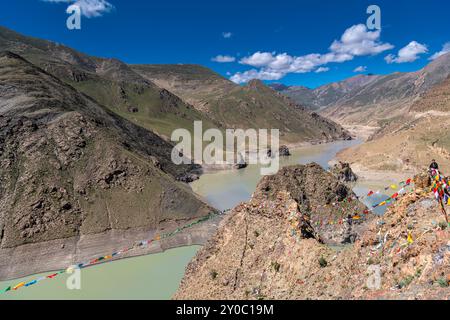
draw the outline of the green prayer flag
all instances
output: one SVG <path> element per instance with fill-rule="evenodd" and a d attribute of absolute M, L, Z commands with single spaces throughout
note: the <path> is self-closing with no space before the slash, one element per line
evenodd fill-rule
<path fill-rule="evenodd" d="M 10 286 L 8 287 L 2 291 L 0 293 L 5 293 L 11 290 L 11 287 Z"/>

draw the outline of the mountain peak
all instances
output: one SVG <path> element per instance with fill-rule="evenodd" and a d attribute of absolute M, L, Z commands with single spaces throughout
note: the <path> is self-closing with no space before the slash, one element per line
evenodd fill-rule
<path fill-rule="evenodd" d="M 251 79 L 247 84 L 248 87 L 252 89 L 254 89 L 267 88 L 267 87 L 261 80 L 257 79 Z"/>
<path fill-rule="evenodd" d="M 281 92 L 289 89 L 291 87 L 289 86 L 288 86 L 282 83 L 271 83 L 273 84 L 269 84 L 268 86 L 276 91 L 277 91 Z"/>

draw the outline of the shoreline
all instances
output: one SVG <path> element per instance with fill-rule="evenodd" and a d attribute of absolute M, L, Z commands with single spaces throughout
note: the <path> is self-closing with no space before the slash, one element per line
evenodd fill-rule
<path fill-rule="evenodd" d="M 208 165 L 202 164 L 201 167 L 200 172 L 195 172 L 199 178 L 204 174 L 219 172 L 224 171 L 232 171 L 236 170 L 237 171 L 242 169 L 235 168 L 233 164 L 229 164 L 225 163 L 223 164 Z M 328 141 L 308 142 L 304 142 L 285 144 L 280 144 L 280 146 L 283 145 L 287 146 L 290 151 L 298 150 L 304 148 L 319 146 L 342 141 L 351 141 L 344 139 L 335 139 L 337 140 Z M 363 143 L 365 140 L 360 137 L 356 136 L 352 136 L 352 140 L 361 140 Z M 258 152 L 258 150 L 247 151 L 247 154 L 254 154 Z M 344 150 L 348 148 L 342 149 Z"/>
<path fill-rule="evenodd" d="M 157 234 L 169 232 L 196 219 L 183 221 L 185 223 L 175 222 L 166 223 L 157 229 L 134 228 L 127 230 L 110 230 L 100 234 L 78 236 L 66 239 L 59 239 L 33 244 L 28 244 L 13 248 L 0 249 L 0 281 L 9 281 L 42 273 L 51 272 L 57 270 L 64 270 L 71 266 L 98 258 L 134 244 L 140 241 L 152 238 Z M 140 256 L 164 252 L 169 249 L 194 245 L 204 245 L 208 239 L 212 236 L 226 216 L 218 215 L 209 220 L 179 233 L 172 237 L 159 240 L 145 247 L 133 249 L 117 258 L 107 261 L 110 262 Z"/>

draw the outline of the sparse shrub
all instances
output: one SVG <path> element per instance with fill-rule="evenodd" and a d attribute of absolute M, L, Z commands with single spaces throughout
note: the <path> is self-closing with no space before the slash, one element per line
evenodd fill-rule
<path fill-rule="evenodd" d="M 410 276 L 412 275 L 408 276 L 399 282 L 398 286 L 400 289 L 403 288 L 407 287 L 414 279 L 414 276 Z"/>
<path fill-rule="evenodd" d="M 443 221 L 440 221 L 438 225 L 441 230 L 445 230 L 447 227 L 447 223 Z"/>
<path fill-rule="evenodd" d="M 256 230 L 254 231 L 254 235 L 256 238 L 259 237 L 260 233 Z"/>
<path fill-rule="evenodd" d="M 421 273 L 422 275 L 422 271 L 420 268 L 416 270 L 415 278 L 416 277 L 420 277 Z"/>
<path fill-rule="evenodd" d="M 266 297 L 262 294 L 258 294 L 256 297 L 257 300 L 264 300 L 265 298 Z"/>
<path fill-rule="evenodd" d="M 321 268 L 325 268 L 328 264 L 328 263 L 324 257 L 322 257 L 324 256 L 320 257 L 319 262 L 319 264 Z"/>
<path fill-rule="evenodd" d="M 277 262 L 272 262 L 271 265 L 275 272 L 279 272 L 281 265 Z"/>
<path fill-rule="evenodd" d="M 210 273 L 210 275 L 213 280 L 217 278 L 218 274 L 219 273 L 215 270 L 211 270 Z"/>
<path fill-rule="evenodd" d="M 443 288 L 449 287 L 449 285 L 448 281 L 444 278 L 440 278 L 436 281 L 439 286 Z"/>

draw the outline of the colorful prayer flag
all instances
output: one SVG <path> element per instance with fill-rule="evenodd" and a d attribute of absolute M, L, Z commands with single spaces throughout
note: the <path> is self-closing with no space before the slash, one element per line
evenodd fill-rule
<path fill-rule="evenodd" d="M 2 290 L 4 291 L 0 291 L 0 293 L 5 293 L 11 290 L 11 286 L 8 287 L 4 289 Z"/>
<path fill-rule="evenodd" d="M 413 243 L 413 239 L 411 233 L 408 233 L 408 237 L 407 240 L 408 244 L 412 244 Z"/>
<path fill-rule="evenodd" d="M 25 282 L 22 282 L 13 287 L 13 290 L 17 290 L 25 285 Z"/>

